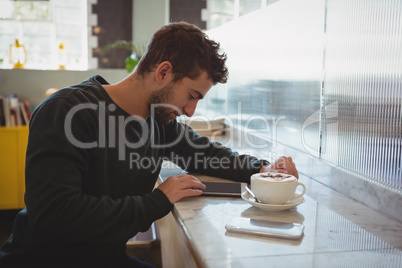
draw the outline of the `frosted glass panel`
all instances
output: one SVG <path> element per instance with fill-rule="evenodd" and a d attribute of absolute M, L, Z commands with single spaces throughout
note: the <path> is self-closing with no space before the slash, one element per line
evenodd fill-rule
<path fill-rule="evenodd" d="M 277 141 L 304 151 L 306 147 L 313 155 L 318 156 L 319 148 L 319 127 L 320 97 L 323 62 L 325 4 L 323 0 L 281 0 L 259 10 L 243 16 L 238 19 L 207 32 L 209 36 L 219 41 L 228 56 L 229 78 L 228 84 L 213 88 L 201 106 L 207 110 L 213 110 L 231 117 L 233 121 L 245 127 L 253 129 L 261 135 L 274 141 L 273 148 Z"/>
<path fill-rule="evenodd" d="M 402 4 L 402 0 L 368 0 L 362 1 L 340 0 L 279 0 L 262 9 L 207 32 L 213 38 L 220 41 L 223 49 L 227 52 L 230 77 L 227 85 L 215 86 L 201 106 L 205 110 L 230 116 L 236 124 L 254 130 L 260 136 L 273 140 L 272 152 L 275 153 L 275 142 L 279 142 L 311 155 L 360 177 L 402 193 Z"/>
<path fill-rule="evenodd" d="M 322 158 L 334 164 L 365 177 L 401 190 L 402 186 L 401 160 L 402 120 L 402 87 L 402 0 L 374 0 L 368 1 L 328 0 L 327 4 L 325 65 L 324 94 L 326 113 L 335 116 L 338 122 L 323 122 Z"/>

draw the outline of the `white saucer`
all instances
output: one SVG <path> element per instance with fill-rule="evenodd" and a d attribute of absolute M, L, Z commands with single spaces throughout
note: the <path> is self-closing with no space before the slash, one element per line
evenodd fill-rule
<path fill-rule="evenodd" d="M 241 194 L 242 198 L 250 204 L 260 209 L 267 211 L 281 211 L 293 208 L 305 202 L 306 201 L 304 197 L 302 197 L 295 202 L 282 204 L 270 204 L 260 203 L 256 202 L 252 196 L 246 191 Z"/>

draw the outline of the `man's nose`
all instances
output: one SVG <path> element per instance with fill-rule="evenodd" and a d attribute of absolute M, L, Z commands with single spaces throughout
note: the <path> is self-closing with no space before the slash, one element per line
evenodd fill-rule
<path fill-rule="evenodd" d="M 197 103 L 198 102 L 194 101 L 189 103 L 183 108 L 185 109 L 183 109 L 186 116 L 190 117 L 194 114 L 197 104 Z"/>

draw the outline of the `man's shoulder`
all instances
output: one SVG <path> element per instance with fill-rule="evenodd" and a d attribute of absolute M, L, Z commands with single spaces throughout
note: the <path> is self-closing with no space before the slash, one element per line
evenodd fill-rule
<path fill-rule="evenodd" d="M 105 92 L 102 86 L 104 84 L 109 84 L 101 77 L 96 75 L 89 78 L 77 84 L 73 85 L 67 86 L 57 91 L 50 96 L 52 98 L 75 97 L 76 101 L 91 99 L 95 98 L 96 99 L 105 99 Z"/>
<path fill-rule="evenodd" d="M 107 96 L 105 96 L 106 92 L 102 92 L 102 88 L 101 84 L 97 81 L 95 75 L 82 82 L 74 85 L 68 86 L 58 90 L 49 96 L 40 103 L 35 109 L 32 115 L 32 118 L 35 118 L 40 115 L 52 116 L 62 116 L 62 114 L 65 114 L 74 109 L 82 110 L 83 106 L 90 108 L 95 105 L 98 105 L 102 102 L 108 102 Z"/>
<path fill-rule="evenodd" d="M 64 104 L 69 105 L 76 105 L 82 103 L 90 103 L 97 102 L 105 100 L 105 94 L 102 90 L 101 84 L 97 81 L 97 77 L 98 77 L 104 81 L 100 76 L 93 76 L 80 83 L 73 85 L 67 86 L 58 90 L 46 98 L 38 107 L 45 106 L 51 103 L 56 103 L 60 105 Z"/>

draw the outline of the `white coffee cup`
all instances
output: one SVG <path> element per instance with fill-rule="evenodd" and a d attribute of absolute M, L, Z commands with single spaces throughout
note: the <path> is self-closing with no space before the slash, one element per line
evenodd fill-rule
<path fill-rule="evenodd" d="M 251 189 L 255 195 L 262 203 L 273 204 L 284 204 L 288 202 L 293 202 L 297 200 L 303 196 L 306 192 L 306 188 L 304 184 L 298 181 L 296 177 L 286 174 L 270 172 L 265 173 L 259 173 L 251 175 Z M 302 186 L 303 190 L 301 194 L 295 193 L 298 186 Z"/>

